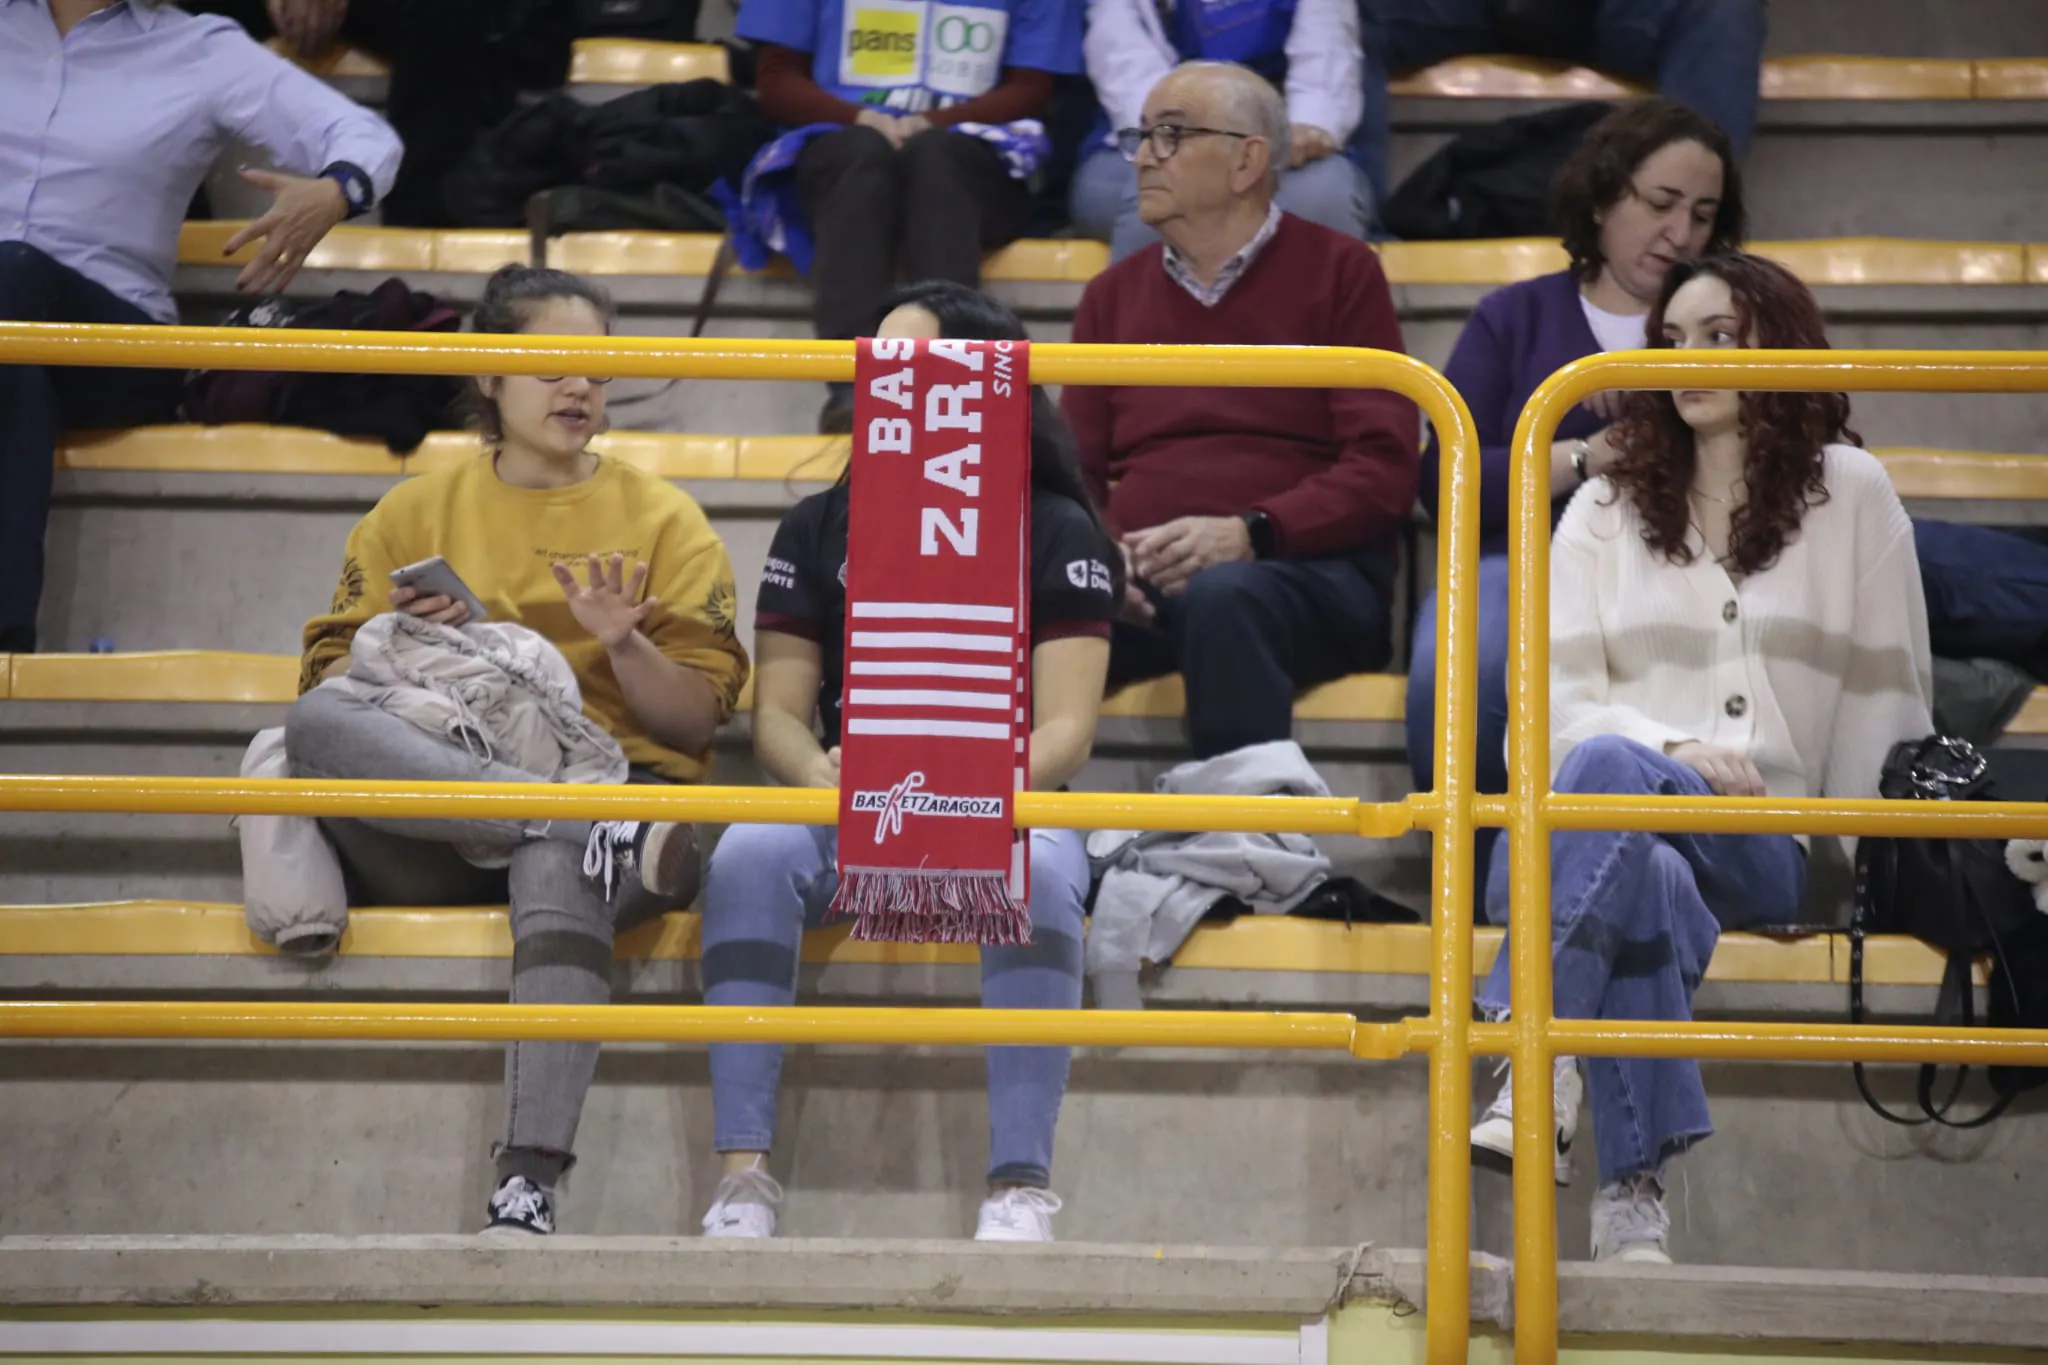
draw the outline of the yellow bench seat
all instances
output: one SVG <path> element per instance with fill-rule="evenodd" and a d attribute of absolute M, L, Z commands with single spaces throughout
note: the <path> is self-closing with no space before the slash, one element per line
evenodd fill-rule
<path fill-rule="evenodd" d="M 250 935 L 239 904 L 148 900 L 79 905 L 0 907 L 0 956 L 267 956 L 275 951 Z M 1424 925 L 1345 924 L 1248 915 L 1230 923 L 1199 925 L 1173 962 L 1178 969 L 1427 976 L 1431 967 L 1429 929 Z M 339 951 L 346 957 L 509 959 L 512 945 L 505 913 L 498 907 L 356 909 Z M 1823 932 L 1798 939 L 1733 932 L 1723 936 L 1708 972 L 1709 980 L 1751 983 L 1846 984 L 1849 970 L 1847 936 Z M 844 925 L 806 933 L 802 960 L 813 965 L 956 965 L 976 962 L 976 950 L 964 945 L 908 945 L 854 941 Z M 1866 981 L 1876 985 L 1938 986 L 1943 965 L 1940 955 L 1914 939 L 1882 935 L 1866 943 Z M 629 961 L 696 961 L 701 957 L 700 920 L 696 912 L 677 912 L 620 936 L 615 955 Z M 1481 926 L 1475 933 L 1474 974 L 1484 976 L 1502 944 L 1502 930 Z"/>
<path fill-rule="evenodd" d="M 345 438 L 312 429 L 249 424 L 220 426 L 172 425 L 67 434 L 57 450 L 57 468 L 71 470 L 317 475 L 407 475 L 431 472 L 477 455 L 476 437 L 460 431 L 434 432 L 411 456 L 395 457 L 378 441 Z M 678 480 L 748 479 L 821 481 L 836 477 L 847 455 L 848 438 L 809 436 L 736 436 L 692 433 L 612 432 L 599 439 L 597 448 L 661 477 Z M 1921 500 L 2048 500 L 2048 455 L 1907 448 L 1878 449 L 1901 496 Z"/>
<path fill-rule="evenodd" d="M 1994 62 L 1815 54 L 1765 59 L 1759 90 L 1764 100 L 1965 100 L 1973 98 L 2027 99 L 2048 97 L 2048 61 L 2033 59 Z M 1648 87 L 1589 68 L 1535 58 L 1507 55 L 1475 55 L 1453 59 L 1406 75 L 1390 83 L 1393 95 L 1416 97 L 1494 99 L 1615 100 L 1652 93 Z"/>
<path fill-rule="evenodd" d="M 1753 250 L 1786 264 L 1811 286 L 1948 286 L 2013 285 L 2048 282 L 2048 245 L 1859 237 L 1754 243 Z M 529 259 L 529 241 L 522 231 L 490 229 L 438 230 L 343 226 L 334 230 L 307 256 L 307 269 L 403 274 L 417 272 L 477 274 Z M 1553 238 L 1486 241 L 1389 243 L 1380 248 L 1388 279 L 1396 286 L 1500 286 L 1564 268 L 1567 257 Z M 718 250 L 716 235 L 644 232 L 566 234 L 549 243 L 550 264 L 592 276 L 705 276 Z M 990 282 L 1081 284 L 1108 265 L 1107 246 L 1094 241 L 1035 239 L 1017 242 L 988 256 L 983 274 Z M 228 256 L 223 248 L 241 222 L 212 220 L 187 222 L 181 229 L 178 262 L 191 267 L 239 265 L 254 255 L 254 246 Z M 788 277 L 787 264 L 777 261 L 765 273 Z"/>
<path fill-rule="evenodd" d="M 1765 59 L 1761 74 L 1761 97 L 1767 100 L 2024 100 L 2048 98 L 2048 58 L 1958 59 L 1890 58 L 1853 55 L 1807 54 Z M 1648 93 L 1646 86 L 1587 68 L 1522 56 L 1485 54 L 1460 57 L 1405 75 L 1389 85 L 1393 94 L 1414 97 L 1493 99 L 1620 99 Z M 573 44 L 569 85 L 644 85 L 704 78 L 731 80 L 727 50 L 717 45 L 587 37 Z M 325 79 L 389 77 L 388 64 L 371 53 L 339 44 L 299 64 Z"/>
<path fill-rule="evenodd" d="M 2031 100 L 2048 98 L 2048 58 L 1941 59 L 1805 54 L 1765 59 L 1759 91 L 1765 100 Z M 1460 57 L 1410 73 L 1390 83 L 1393 94 L 1414 97 L 1494 99 L 1619 99 L 1649 93 L 1645 86 L 1587 68 L 1522 56 L 1485 54 Z M 573 44 L 569 85 L 643 85 L 699 79 L 731 80 L 728 54 L 721 45 L 586 37 Z M 389 77 L 388 63 L 368 52 L 338 44 L 299 64 L 325 79 Z"/>
<path fill-rule="evenodd" d="M 0 700 L 56 702 L 207 704 L 288 704 L 297 696 L 298 656 L 185 650 L 100 654 L 0 654 Z M 1404 717 L 1406 678 L 1397 674 L 1359 674 L 1322 685 L 1303 694 L 1296 702 L 1296 719 L 1322 722 L 1399 723 Z M 1105 701 L 1102 712 L 1107 717 L 1173 719 L 1184 713 L 1184 687 L 1177 674 L 1126 688 Z M 2037 689 L 2008 728 L 2015 735 L 2048 735 L 2048 688 Z M 750 705 L 750 693 L 741 698 L 742 710 Z"/>

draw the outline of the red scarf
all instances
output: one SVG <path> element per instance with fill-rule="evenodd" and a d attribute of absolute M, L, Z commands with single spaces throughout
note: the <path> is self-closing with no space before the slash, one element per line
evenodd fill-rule
<path fill-rule="evenodd" d="M 1026 785 L 1031 707 L 1029 680 L 1029 513 L 1030 409 L 1027 342 L 872 340 L 859 342 L 849 509 L 837 892 L 831 914 L 855 917 L 854 937 L 904 942 L 1026 943 L 1029 939 L 1027 840 L 1013 825 L 1013 793 Z"/>

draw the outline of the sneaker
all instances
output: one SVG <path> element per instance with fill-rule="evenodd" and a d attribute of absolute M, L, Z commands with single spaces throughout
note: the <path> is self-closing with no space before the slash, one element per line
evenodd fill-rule
<path fill-rule="evenodd" d="M 1570 1184 L 1570 1156 L 1578 1124 L 1584 1086 L 1572 1057 L 1554 1058 L 1554 1102 L 1555 1134 L 1554 1179 L 1560 1187 Z M 1489 1167 L 1511 1171 L 1513 1158 L 1512 1073 L 1505 1063 L 1499 1070 L 1504 1082 L 1495 1098 L 1470 1134 L 1475 1160 Z"/>
<path fill-rule="evenodd" d="M 490 1220 L 484 1232 L 486 1236 L 511 1234 L 550 1235 L 555 1231 L 553 1192 L 534 1183 L 524 1176 L 513 1175 L 502 1181 L 489 1199 Z"/>
<path fill-rule="evenodd" d="M 694 900 L 699 860 L 694 826 L 670 822 L 593 822 L 586 846 L 583 870 L 586 877 L 598 884 L 608 902 L 616 899 L 619 888 L 627 876 L 637 872 L 639 883 L 648 893 L 660 898 L 679 901 Z"/>
<path fill-rule="evenodd" d="M 1672 1261 L 1667 1249 L 1669 1218 L 1663 1199 L 1664 1189 L 1657 1173 L 1641 1172 L 1599 1189 L 1591 1205 L 1591 1246 L 1594 1261 L 1670 1265 Z"/>
<path fill-rule="evenodd" d="M 727 1174 L 717 1187 L 712 1204 L 702 1220 L 703 1235 L 713 1238 L 770 1238 L 775 1236 L 778 1206 L 784 1196 L 781 1186 L 766 1170 L 756 1167 Z"/>
<path fill-rule="evenodd" d="M 975 1240 L 983 1242 L 1054 1242 L 1050 1218 L 1062 1208 L 1062 1201 L 1048 1190 L 1032 1187 L 1012 1186 L 990 1195 L 980 1206 Z"/>

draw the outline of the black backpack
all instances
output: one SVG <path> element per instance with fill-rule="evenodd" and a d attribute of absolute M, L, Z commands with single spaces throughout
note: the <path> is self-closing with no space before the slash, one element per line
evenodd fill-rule
<path fill-rule="evenodd" d="M 737 185 L 754 153 L 777 133 L 747 93 L 709 78 L 651 86 L 594 107 L 560 91 L 519 107 L 501 123 L 481 135 L 444 180 L 443 194 L 453 222 L 473 227 L 515 227 L 529 224 L 529 204 L 536 194 L 569 186 L 642 200 L 642 212 L 659 220 L 672 208 L 656 201 L 663 188 L 697 197 L 686 231 L 722 231 L 723 216 L 702 196 L 721 178 Z M 616 197 L 603 210 L 615 216 L 632 213 Z M 558 217 L 574 216 L 566 203 Z M 555 230 L 570 230 L 568 223 L 558 221 Z"/>
<path fill-rule="evenodd" d="M 1549 193 L 1556 173 L 1575 151 L 1587 130 L 1613 108 L 1609 104 L 1589 100 L 1506 119 L 1459 134 L 1425 160 L 1391 194 L 1380 216 L 1388 231 L 1406 240 L 1461 240 L 1550 235 Z"/>
<path fill-rule="evenodd" d="M 1869 934 L 1908 934 L 1947 954 L 1933 1022 L 1943 1026 L 1976 1026 L 1972 968 L 1977 958 L 1991 957 L 1988 1023 L 1995 1027 L 2048 1027 L 2048 917 L 2037 908 L 2030 887 L 2008 867 L 2004 838 L 1867 838 L 1860 841 L 1856 858 L 1856 893 L 1851 925 L 1850 1022 L 1864 1023 L 1864 941 Z M 1879 793 L 1887 799 L 2037 801 L 2048 799 L 2048 752 L 2008 750 L 1986 755 L 1964 741 L 1938 735 L 1894 745 L 1884 764 Z M 1873 1111 L 1894 1124 L 1975 1128 L 1998 1118 L 2018 1094 L 2048 1081 L 2048 1069 L 2000 1067 L 1989 1069 L 1996 1100 L 1973 1119 L 1949 1118 L 1969 1069 L 1960 1068 L 1944 1099 L 1935 1100 L 1936 1066 L 1922 1065 L 1917 1086 L 1920 1118 L 1896 1115 L 1871 1095 L 1861 1062 L 1853 1069 L 1859 1092 Z"/>
<path fill-rule="evenodd" d="M 318 428 L 346 437 L 380 438 L 394 454 L 410 454 L 432 430 L 446 426 L 461 392 L 461 380 L 438 375 L 342 374 L 228 370 L 195 372 L 188 376 L 181 403 L 185 420 L 202 424 L 259 423 Z M 459 332 L 462 314 L 393 276 L 368 294 L 343 291 L 326 300 L 296 307 L 282 298 L 271 298 L 235 311 L 221 325 L 296 329 Z"/>

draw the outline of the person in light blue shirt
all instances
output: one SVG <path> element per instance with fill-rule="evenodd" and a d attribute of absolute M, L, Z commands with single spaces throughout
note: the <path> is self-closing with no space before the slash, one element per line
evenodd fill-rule
<path fill-rule="evenodd" d="M 786 168 L 813 247 L 810 266 L 817 336 L 850 339 L 874 318 L 900 267 L 904 278 L 978 285 L 982 255 L 1021 236 L 1029 214 L 1029 180 L 1046 145 L 1039 119 L 1051 98 L 1054 77 L 1081 69 L 1081 0 L 742 0 L 737 34 L 760 45 L 755 86 L 766 115 L 794 131 L 762 153 L 764 159 Z M 820 420 L 821 431 L 850 429 L 851 386 L 835 386 Z"/>
<path fill-rule="evenodd" d="M 1343 152 L 1362 114 L 1362 61 L 1357 0 L 1089 0 L 1084 51 L 1087 70 L 1107 119 L 1092 151 L 1085 151 L 1070 189 L 1071 214 L 1077 232 L 1109 242 L 1113 262 L 1160 239 L 1139 217 L 1137 170 L 1117 142 L 1120 131 L 1138 128 L 1144 101 L 1154 85 L 1184 61 L 1226 61 L 1249 67 L 1283 92 L 1290 128 L 1290 146 L 1274 151 L 1282 171 L 1276 201 L 1282 210 L 1353 237 L 1364 237 L 1372 212 L 1367 180 Z M 1133 136 L 1126 143 L 1134 157 L 1139 141 Z"/>
<path fill-rule="evenodd" d="M 0 0 L 0 320 L 117 324 L 171 323 L 178 317 L 170 289 L 181 221 L 198 186 L 223 148 L 236 138 L 263 148 L 292 173 L 247 171 L 245 177 L 276 197 L 268 211 L 232 238 L 229 250 L 260 244 L 237 284 L 249 293 L 283 289 L 328 229 L 368 209 L 391 185 L 403 151 L 399 140 L 379 118 L 257 44 L 228 19 L 198 18 L 147 0 Z M 33 652 L 43 571 L 43 544 L 57 436 L 65 428 L 115 428 L 171 417 L 183 375 L 175 370 L 0 366 L 0 652 Z"/>

